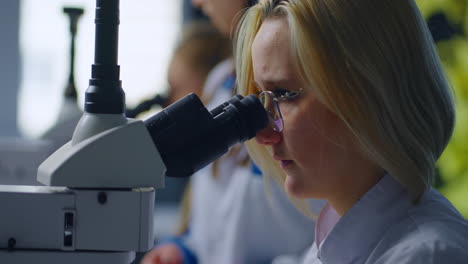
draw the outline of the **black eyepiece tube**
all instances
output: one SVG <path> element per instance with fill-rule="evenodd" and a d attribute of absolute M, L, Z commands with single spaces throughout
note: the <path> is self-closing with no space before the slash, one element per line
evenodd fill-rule
<path fill-rule="evenodd" d="M 237 143 L 241 143 L 254 137 L 256 133 L 268 125 L 268 116 L 262 104 L 255 96 L 251 95 L 244 98 L 238 95 L 209 112 L 196 95 L 192 93 L 171 105 L 152 117 L 146 120 L 145 124 L 167 168 L 166 176 L 175 177 L 185 177 L 189 176 L 225 154 L 231 146 Z"/>
<path fill-rule="evenodd" d="M 92 66 L 92 75 L 85 96 L 85 111 L 89 113 L 104 114 L 123 114 L 125 111 L 125 94 L 122 88 L 120 77 L 120 67 L 118 64 L 118 29 L 120 21 L 119 18 L 119 0 L 96 0 L 95 29 L 95 50 L 94 63 Z"/>
<path fill-rule="evenodd" d="M 95 44 L 95 58 L 94 62 L 97 64 L 117 65 L 118 61 L 118 27 L 120 23 L 119 16 L 119 0 L 96 0 L 95 20 L 96 30 L 95 35 L 96 39 Z"/>

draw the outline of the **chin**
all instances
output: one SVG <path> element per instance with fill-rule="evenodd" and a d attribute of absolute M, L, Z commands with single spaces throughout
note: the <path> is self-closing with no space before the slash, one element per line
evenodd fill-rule
<path fill-rule="evenodd" d="M 310 198 L 310 195 L 308 195 L 308 191 L 305 184 L 301 181 L 294 177 L 288 175 L 285 180 L 284 185 L 284 187 L 287 193 L 295 198 L 304 199 Z"/>

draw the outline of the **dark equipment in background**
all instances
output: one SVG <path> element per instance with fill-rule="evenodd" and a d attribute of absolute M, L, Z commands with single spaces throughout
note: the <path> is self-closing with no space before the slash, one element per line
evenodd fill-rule
<path fill-rule="evenodd" d="M 69 55 L 69 71 L 65 88 L 63 95 L 64 99 L 61 106 L 57 120 L 54 125 L 41 136 L 41 139 L 50 141 L 53 146 L 54 144 L 53 150 L 61 146 L 70 140 L 76 125 L 82 115 L 82 111 L 78 105 L 77 87 L 75 81 L 75 54 L 76 48 L 75 41 L 78 30 L 78 23 L 79 19 L 84 13 L 84 9 L 76 7 L 64 7 L 62 11 L 68 17 L 69 21 L 70 44 Z"/>
<path fill-rule="evenodd" d="M 71 38 L 70 47 L 70 56 L 69 75 L 68 82 L 65 91 L 65 98 L 72 99 L 76 101 L 77 97 L 77 91 L 75 81 L 74 71 L 75 57 L 75 40 L 78 27 L 78 21 L 80 17 L 84 14 L 84 9 L 80 8 L 63 7 L 63 12 L 68 15 L 70 22 L 70 34 Z"/>
<path fill-rule="evenodd" d="M 146 100 L 142 102 L 134 108 L 128 109 L 127 107 L 126 112 L 126 117 L 131 118 L 135 118 L 140 114 L 149 110 L 154 106 L 159 106 L 162 108 L 166 107 L 167 105 L 168 100 L 167 96 L 159 94 L 158 94 L 153 97 L 153 98 Z"/>

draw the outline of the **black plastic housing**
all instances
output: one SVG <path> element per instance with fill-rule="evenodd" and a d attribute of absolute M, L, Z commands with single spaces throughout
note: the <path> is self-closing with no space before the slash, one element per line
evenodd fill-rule
<path fill-rule="evenodd" d="M 120 66 L 117 64 L 118 60 L 118 27 L 120 22 L 119 17 L 119 0 L 96 0 L 96 8 L 95 23 L 96 27 L 95 38 L 95 54 L 94 63 L 92 66 L 92 75 L 85 96 L 85 104 L 84 108 L 86 112 L 98 114 L 123 114 L 125 111 L 125 96 L 120 79 Z"/>
<path fill-rule="evenodd" d="M 176 102 L 144 122 L 167 168 L 166 176 L 175 177 L 185 177 L 189 176 L 225 154 L 232 145 L 246 141 L 254 137 L 258 131 L 268 126 L 268 116 L 262 104 L 255 96 L 251 95 L 244 98 L 238 95 L 210 111 L 206 109 L 198 97 L 193 93 Z"/>

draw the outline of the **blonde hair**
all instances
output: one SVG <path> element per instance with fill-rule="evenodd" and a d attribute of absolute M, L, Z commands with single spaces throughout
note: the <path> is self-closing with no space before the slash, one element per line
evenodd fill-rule
<path fill-rule="evenodd" d="M 248 10 L 242 19 L 236 38 L 235 52 L 238 87 L 240 93 L 246 95 L 254 92 L 251 47 L 263 20 L 280 17 L 286 19 L 290 29 L 292 48 L 301 77 L 306 84 L 311 87 L 323 103 L 340 118 L 350 130 L 366 155 L 408 189 L 415 199 L 431 186 L 435 171 L 435 164 L 451 137 L 454 124 L 454 111 L 452 93 L 444 74 L 429 31 L 413 0 L 291 0 L 287 1 L 263 0 Z M 247 144 L 252 158 L 265 170 L 274 171 L 277 179 L 282 182 L 285 176 L 278 169 L 265 148 L 252 141 Z"/>

